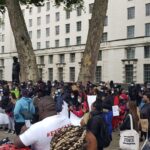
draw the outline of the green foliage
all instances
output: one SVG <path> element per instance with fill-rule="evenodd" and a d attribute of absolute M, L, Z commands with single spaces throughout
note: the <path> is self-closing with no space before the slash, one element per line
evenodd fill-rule
<path fill-rule="evenodd" d="M 73 7 L 73 6 L 76 7 L 83 7 L 83 1 L 85 0 L 55 0 L 55 2 L 56 6 L 60 6 L 62 3 L 66 9 L 69 9 Z M 32 4 L 36 6 L 42 6 L 44 5 L 44 1 L 47 1 L 45 0 L 19 0 L 21 4 L 26 5 L 32 5 Z M 3 13 L 5 12 L 5 0 L 0 0 L 0 12 Z"/>

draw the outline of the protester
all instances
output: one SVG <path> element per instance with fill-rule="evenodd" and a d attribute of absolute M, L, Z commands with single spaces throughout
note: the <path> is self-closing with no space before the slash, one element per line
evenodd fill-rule
<path fill-rule="evenodd" d="M 38 120 L 35 120 L 37 121 L 35 122 L 40 121 L 46 118 L 47 117 L 54 115 L 56 110 L 54 106 L 52 105 L 55 104 L 50 102 L 53 101 L 54 101 L 52 97 L 50 96 L 45 95 L 45 92 L 43 90 L 39 89 L 38 93 L 37 91 L 37 96 L 34 100 L 35 110 L 36 108 L 36 113 Z"/>
<path fill-rule="evenodd" d="M 133 119 L 133 127 L 138 133 L 139 129 L 139 118 L 137 112 L 137 107 L 135 102 L 133 101 L 129 101 L 127 104 L 127 112 L 122 124 L 121 124 L 120 128 L 121 132 L 122 130 L 126 130 L 131 129 L 131 124 L 129 115 L 130 113 Z"/>
<path fill-rule="evenodd" d="M 23 89 L 21 95 L 22 93 L 22 97 L 17 101 L 14 109 L 14 113 L 15 127 L 15 131 L 17 135 L 19 135 L 22 127 L 26 124 L 25 123 L 26 118 L 24 117 L 22 112 L 24 111 L 31 112 L 31 114 L 34 114 L 35 112 L 35 107 L 33 105 L 32 99 L 28 97 L 29 91 L 27 89 Z"/>
<path fill-rule="evenodd" d="M 130 97 L 128 94 L 125 90 L 121 90 L 121 86 L 116 85 L 118 84 L 112 84 L 109 88 L 103 81 L 100 85 L 96 85 L 88 81 L 87 87 L 82 85 L 82 83 L 80 82 L 76 84 L 65 84 L 62 82 L 60 83 L 57 81 L 52 82 L 48 81 L 47 84 L 44 81 L 40 80 L 34 85 L 32 81 L 14 85 L 14 95 L 15 87 L 20 98 L 20 89 L 23 97 L 16 101 L 16 99 L 11 97 L 11 102 L 16 103 L 14 111 L 15 127 L 16 133 L 18 136 L 15 140 L 15 146 L 22 147 L 32 145 L 32 148 L 36 150 L 45 150 L 49 149 L 52 137 L 56 137 L 58 139 L 53 142 L 54 146 L 61 148 L 57 145 L 60 141 L 62 142 L 61 146 L 65 145 L 65 149 L 72 145 L 72 149 L 83 149 L 82 145 L 85 142 L 83 137 L 77 139 L 78 132 L 74 134 L 74 127 L 71 127 L 71 131 L 66 132 L 62 132 L 64 126 L 68 126 L 70 124 L 71 116 L 74 116 L 78 125 L 82 117 L 83 118 L 82 123 L 83 126 L 87 125 L 87 132 L 86 136 L 87 146 L 87 150 L 101 150 L 108 146 L 111 140 L 112 129 L 112 125 L 114 130 L 119 129 L 118 126 L 122 130 L 130 129 L 130 122 L 128 114 L 131 114 L 133 118 L 133 125 L 135 130 L 139 131 L 138 122 L 138 118 L 136 112 L 136 104 L 137 100 L 129 101 L 130 98 L 135 95 L 135 89 L 140 91 L 139 94 L 139 98 L 138 103 L 142 98 L 142 102 L 140 106 L 140 114 L 143 119 L 149 119 L 150 113 L 150 105 L 149 107 L 150 97 L 147 91 L 143 96 L 144 91 L 140 90 L 135 84 L 130 90 Z M 21 109 L 25 110 L 24 107 L 28 108 L 28 103 L 26 102 L 31 102 L 32 112 L 33 117 L 32 122 L 36 123 L 20 135 L 22 126 L 25 129 L 24 127 L 26 120 L 23 115 Z M 11 115 L 11 111 L 8 110 L 10 104 L 9 97 L 9 89 L 4 88 L 3 83 L 0 90 L 2 97 L 1 105 L 6 113 Z M 97 99 L 93 104 L 92 108 L 92 112 L 89 112 L 89 107 L 87 101 L 87 95 L 96 95 Z M 112 121 L 112 105 L 118 105 L 120 113 L 119 116 L 115 116 Z M 68 116 L 62 116 L 63 103 L 66 104 L 65 109 Z M 74 144 L 69 145 L 72 139 L 70 136 L 74 136 L 74 141 L 79 148 L 73 147 Z M 65 133 L 66 140 L 61 140 L 61 134 Z M 83 143 L 77 142 L 82 139 Z M 80 135 L 85 131 L 83 127 L 83 132 L 80 132 Z M 31 98 L 28 97 L 33 97 L 33 104 Z M 106 129 L 107 127 L 107 132 L 103 133 Z M 5 82 L 5 88 L 7 85 Z M 36 115 L 36 121 L 34 120 Z M 59 134 L 54 134 L 56 132 Z M 70 120 L 67 118 L 70 117 Z M 108 141 L 108 144 L 105 143 Z M 28 88 L 28 90 L 24 89 Z"/>
<path fill-rule="evenodd" d="M 55 110 L 55 114 L 51 115 L 53 116 L 48 117 L 41 121 L 32 125 L 32 126 L 19 136 L 15 138 L 15 140 L 14 144 L 19 148 L 32 145 L 32 149 L 37 150 L 49 150 L 50 146 L 50 142 L 52 138 L 55 134 L 59 132 L 60 128 L 70 126 L 71 123 L 68 117 L 68 116 L 59 115 L 58 113 L 58 116 L 56 111 Z M 51 105 L 54 106 L 54 110 L 55 108 L 55 103 L 52 98 L 51 100 L 50 98 Z"/>
<path fill-rule="evenodd" d="M 140 110 L 140 118 L 143 119 L 148 119 L 149 126 L 148 129 L 148 137 L 150 137 L 150 92 L 147 92 L 143 94 L 143 100 L 145 104 L 143 106 Z M 141 133 L 145 135 L 145 139 L 146 137 L 146 133 Z"/>
<path fill-rule="evenodd" d="M 5 110 L 5 111 L 7 114 L 9 118 L 8 131 L 8 133 L 15 133 L 14 124 L 14 113 L 13 113 L 16 101 L 16 97 L 14 93 L 10 93 L 10 100 Z"/>
<path fill-rule="evenodd" d="M 87 150 L 104 150 L 102 149 L 106 146 L 105 143 L 106 145 L 105 141 L 106 142 L 110 143 L 111 139 L 111 137 L 110 137 L 106 122 L 103 120 L 105 120 L 103 116 L 102 107 L 102 103 L 100 99 L 98 99 L 93 103 L 92 108 L 91 117 L 88 122 L 87 125 L 87 131 L 86 138 L 88 146 L 87 145 Z M 106 141 L 107 140 L 109 141 Z"/>
<path fill-rule="evenodd" d="M 69 110 L 75 114 L 75 115 L 79 117 L 83 117 L 83 115 L 87 112 L 88 112 L 89 109 L 87 101 L 87 97 L 85 93 L 83 92 L 81 93 L 79 93 L 76 103 L 76 105 L 70 106 Z"/>

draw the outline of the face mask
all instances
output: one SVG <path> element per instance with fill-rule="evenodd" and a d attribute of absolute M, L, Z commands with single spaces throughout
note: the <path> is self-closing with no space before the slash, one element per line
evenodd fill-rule
<path fill-rule="evenodd" d="M 71 95 L 71 98 L 74 98 L 74 95 Z"/>
<path fill-rule="evenodd" d="M 81 103 L 81 99 L 78 99 L 78 102 Z"/>
<path fill-rule="evenodd" d="M 56 96 L 52 96 L 54 100 L 55 97 Z"/>
<path fill-rule="evenodd" d="M 59 94 L 61 91 L 61 89 L 58 89 Z"/>
<path fill-rule="evenodd" d="M 58 93 L 56 90 L 55 92 L 56 96 Z"/>
<path fill-rule="evenodd" d="M 114 91 L 111 91 L 112 94 L 114 94 Z"/>

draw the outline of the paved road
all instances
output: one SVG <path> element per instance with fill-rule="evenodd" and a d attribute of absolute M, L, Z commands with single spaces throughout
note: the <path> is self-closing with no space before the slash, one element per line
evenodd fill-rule
<path fill-rule="evenodd" d="M 119 141 L 119 132 L 113 132 L 113 141 L 112 141 L 110 146 L 104 150 L 119 150 L 119 145 L 118 147 Z M 8 137 L 9 137 L 9 139 L 13 141 L 13 140 L 15 136 L 16 135 L 5 133 L 4 131 L 0 130 L 0 139 L 2 139 Z M 142 142 L 141 145 L 143 144 Z"/>

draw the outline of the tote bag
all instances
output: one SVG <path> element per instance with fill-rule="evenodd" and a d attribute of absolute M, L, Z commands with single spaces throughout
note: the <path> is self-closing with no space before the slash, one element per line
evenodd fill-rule
<path fill-rule="evenodd" d="M 131 130 L 127 130 L 123 131 L 120 132 L 120 138 L 119 145 L 121 150 L 139 150 L 139 135 L 136 130 L 133 129 L 133 120 L 131 114 L 129 114 L 130 120 Z"/>

